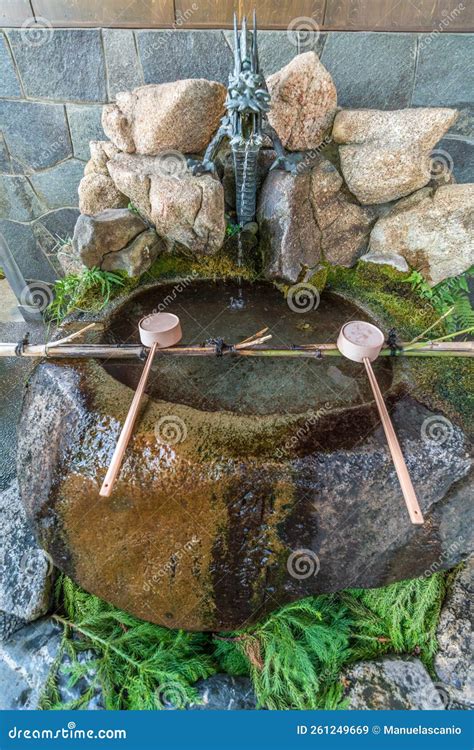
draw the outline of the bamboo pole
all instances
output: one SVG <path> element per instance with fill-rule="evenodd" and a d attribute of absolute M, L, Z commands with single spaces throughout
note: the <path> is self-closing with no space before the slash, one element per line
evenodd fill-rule
<path fill-rule="evenodd" d="M 47 344 L 26 345 L 17 352 L 17 343 L 0 343 L 0 357 L 52 358 L 80 359 L 85 358 L 128 360 L 144 359 L 149 350 L 140 344 L 63 344 L 59 341 Z M 241 343 L 234 348 L 223 351 L 223 355 L 234 354 L 240 356 L 294 358 L 324 358 L 330 356 L 337 357 L 341 356 L 336 344 L 327 343 L 273 348 L 262 343 L 256 345 Z M 474 341 L 453 342 L 449 341 L 418 342 L 412 349 L 410 344 L 401 344 L 402 349 L 395 352 L 394 357 L 408 356 L 425 357 L 435 356 L 458 357 L 474 357 Z M 214 346 L 175 346 L 175 347 L 160 349 L 155 356 L 215 356 L 216 351 Z M 388 348 L 383 348 L 378 356 L 392 356 L 392 351 Z M 263 341 L 267 337 L 262 337 L 256 341 Z M 403 346 L 411 347 L 405 350 Z"/>

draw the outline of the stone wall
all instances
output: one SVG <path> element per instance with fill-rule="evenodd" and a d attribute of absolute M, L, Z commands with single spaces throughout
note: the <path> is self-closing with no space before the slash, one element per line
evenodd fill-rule
<path fill-rule="evenodd" d="M 33 35 L 22 29 L 4 29 L 0 34 L 0 228 L 26 277 L 52 280 L 61 272 L 56 258 L 63 242 L 71 237 L 78 212 L 77 187 L 89 156 L 88 141 L 105 137 L 100 124 L 102 105 L 113 100 L 117 92 L 143 84 L 167 82 L 181 78 L 205 77 L 225 83 L 232 63 L 231 32 L 218 30 L 203 31 L 95 29 L 45 29 Z M 474 182 L 472 103 L 474 95 L 474 71 L 469 65 L 472 34 L 441 33 L 422 34 L 408 33 L 332 32 L 316 34 L 301 48 L 295 47 L 285 31 L 259 31 L 260 60 L 266 75 L 273 73 L 300 52 L 313 48 L 334 78 L 341 107 L 393 109 L 415 106 L 445 106 L 459 108 L 462 116 L 439 145 L 452 168 L 457 182 Z"/>

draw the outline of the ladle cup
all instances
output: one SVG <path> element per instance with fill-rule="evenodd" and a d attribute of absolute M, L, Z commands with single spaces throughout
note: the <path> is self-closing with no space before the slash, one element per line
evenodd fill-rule
<path fill-rule="evenodd" d="M 408 511 L 412 524 L 423 524 L 424 520 L 398 440 L 374 373 L 371 364 L 378 356 L 384 344 L 384 333 L 371 323 L 360 321 L 352 321 L 347 323 L 341 328 L 337 342 L 337 346 L 342 355 L 353 361 L 363 363 L 365 367 L 381 420 Z"/>
<path fill-rule="evenodd" d="M 139 333 L 142 344 L 150 349 L 140 380 L 120 435 L 108 470 L 99 494 L 105 497 L 110 496 L 116 479 L 123 461 L 123 457 L 129 442 L 138 413 L 140 402 L 144 392 L 151 368 L 157 349 L 171 347 L 178 343 L 183 338 L 179 319 L 176 315 L 169 313 L 154 313 L 141 319 L 139 323 Z"/>

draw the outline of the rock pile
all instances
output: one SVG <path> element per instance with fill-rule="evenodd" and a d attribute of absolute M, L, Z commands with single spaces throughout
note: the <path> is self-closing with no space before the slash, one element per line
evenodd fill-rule
<path fill-rule="evenodd" d="M 292 172 L 268 171 L 275 157 L 273 150 L 264 147 L 259 163 L 260 194 L 258 212 L 261 251 L 266 277 L 292 283 L 322 262 L 350 267 L 360 259 L 371 262 L 388 263 L 403 271 L 411 265 L 421 270 L 431 285 L 464 271 L 474 262 L 474 251 L 471 239 L 473 221 L 472 185 L 452 186 L 450 156 L 435 147 L 459 117 L 455 109 L 423 108 L 390 111 L 337 109 L 337 87 L 313 50 L 296 56 L 288 65 L 267 79 L 272 99 L 268 120 L 288 151 L 298 152 L 299 163 Z M 132 203 L 158 235 L 152 244 L 157 251 L 183 248 L 196 255 L 213 255 L 224 248 L 226 235 L 225 206 L 235 207 L 235 197 L 227 187 L 234 182 L 232 161 L 219 155 L 221 175 L 193 175 L 187 165 L 190 158 L 200 158 L 216 131 L 224 110 L 225 86 L 213 81 L 195 79 L 140 87 L 117 95 L 117 103 L 104 106 L 102 124 L 110 142 L 91 142 L 91 156 L 79 188 L 81 213 L 93 216 L 107 209 L 121 210 Z M 148 238 L 139 261 L 139 247 L 134 248 L 133 270 L 147 270 L 157 253 L 143 254 L 149 246 Z M 127 269 L 131 265 L 115 250 L 101 267 Z M 85 264 L 93 253 L 84 252 Z"/>

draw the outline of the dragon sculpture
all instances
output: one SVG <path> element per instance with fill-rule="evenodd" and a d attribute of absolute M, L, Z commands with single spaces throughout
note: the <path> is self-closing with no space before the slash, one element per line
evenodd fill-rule
<path fill-rule="evenodd" d="M 229 77 L 227 97 L 225 102 L 226 112 L 215 135 L 209 144 L 202 160 L 191 164 L 194 174 L 206 172 L 216 173 L 215 159 L 224 137 L 229 139 L 233 156 L 236 187 L 236 209 L 238 223 L 242 226 L 254 220 L 256 207 L 258 155 L 266 135 L 272 141 L 277 157 L 271 168 L 282 168 L 288 171 L 294 171 L 300 158 L 299 154 L 287 154 L 276 132 L 268 121 L 267 114 L 270 108 L 270 96 L 264 76 L 260 69 L 257 45 L 256 14 L 254 10 L 253 17 L 253 31 L 248 30 L 245 16 L 239 34 L 236 14 L 234 14 L 234 68 Z"/>

